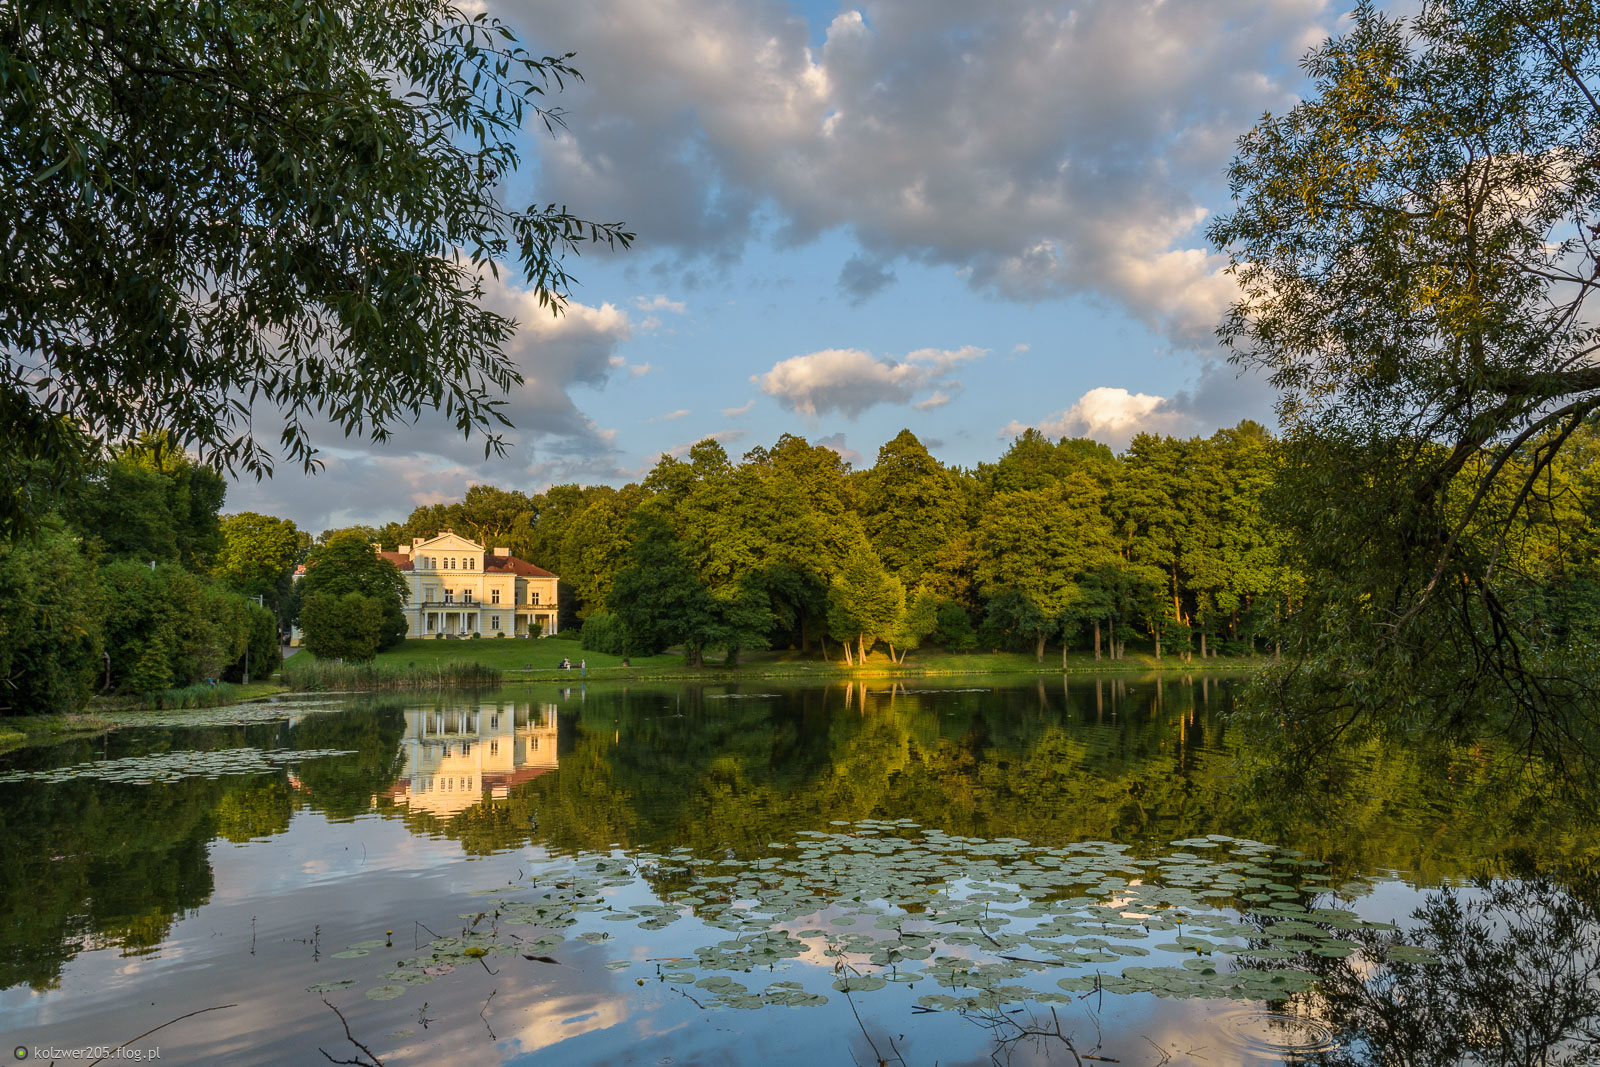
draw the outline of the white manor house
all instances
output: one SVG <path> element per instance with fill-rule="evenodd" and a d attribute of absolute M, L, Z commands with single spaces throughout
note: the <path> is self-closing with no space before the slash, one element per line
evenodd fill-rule
<path fill-rule="evenodd" d="M 397 552 L 378 551 L 381 556 L 395 564 L 407 581 L 409 593 L 404 609 L 408 623 L 408 638 L 469 635 L 521 637 L 558 632 L 558 576 L 511 555 L 508 548 L 489 548 L 446 529 L 435 537 L 400 546 Z"/>

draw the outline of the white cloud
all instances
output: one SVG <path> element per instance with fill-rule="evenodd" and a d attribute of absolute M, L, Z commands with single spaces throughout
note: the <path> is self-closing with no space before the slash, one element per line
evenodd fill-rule
<path fill-rule="evenodd" d="M 853 419 L 875 405 L 885 403 L 908 404 L 918 392 L 941 387 L 953 389 L 960 385 L 947 376 L 959 365 L 987 354 L 985 349 L 969 346 L 954 350 L 921 349 L 908 354 L 903 361 L 879 358 L 859 349 L 827 349 L 781 361 L 765 374 L 753 376 L 750 380 L 788 409 L 812 418 L 835 411 Z"/>
<path fill-rule="evenodd" d="M 1170 399 L 1114 387 L 1098 387 L 1087 392 L 1070 407 L 1030 425 L 1049 438 L 1089 437 L 1120 451 L 1138 433 L 1184 434 L 1193 431 L 1193 420 L 1189 413 L 1179 410 Z M 1001 430 L 1000 437 L 1013 437 L 1028 428 L 1030 424 L 1014 421 Z"/>
<path fill-rule="evenodd" d="M 681 315 L 686 313 L 686 302 L 671 300 L 663 294 L 656 294 L 648 297 L 643 296 L 635 297 L 634 304 L 638 310 L 646 312 L 665 311 Z"/>
<path fill-rule="evenodd" d="M 753 399 L 738 407 L 721 409 L 721 414 L 725 417 L 736 417 L 746 414 L 751 411 L 755 402 Z"/>
<path fill-rule="evenodd" d="M 678 409 L 672 412 L 650 418 L 648 422 L 667 421 L 672 421 L 680 419 L 690 414 L 690 409 Z"/>
<path fill-rule="evenodd" d="M 731 265 L 770 220 L 779 242 L 803 242 L 829 230 L 844 230 L 861 245 L 840 270 L 839 286 L 857 301 L 894 284 L 897 260 L 953 267 L 977 290 L 1024 302 L 1075 294 L 1109 299 L 1184 342 L 1210 347 L 1209 329 L 1230 290 L 1200 232 L 1237 136 L 1264 110 L 1286 110 L 1300 84 L 1294 66 L 1305 45 L 1331 28 L 1328 0 L 1021 0 L 991 5 L 871 0 L 814 28 L 785 5 L 706 0 L 503 0 L 514 22 L 539 28 L 540 42 L 577 51 L 589 79 L 565 101 L 582 120 L 542 150 L 542 193 L 599 217 L 628 219 L 644 250 Z"/>
<path fill-rule="evenodd" d="M 942 391 L 936 391 L 929 397 L 912 405 L 915 410 L 922 411 L 930 411 L 946 405 L 952 400 L 952 396 Z"/>
<path fill-rule="evenodd" d="M 513 425 L 497 429 L 505 447 L 504 455 L 486 455 L 482 436 L 465 437 L 444 412 L 424 411 L 412 426 L 399 426 L 384 444 L 348 437 L 324 419 L 309 425 L 312 443 L 323 449 L 324 471 L 311 477 L 282 464 L 274 478 L 263 482 L 236 482 L 229 488 L 229 509 L 249 508 L 294 519 L 307 529 L 404 517 L 416 504 L 459 497 L 469 484 L 484 483 L 525 488 L 546 480 L 578 477 L 599 480 L 616 477 L 616 429 L 602 426 L 581 408 L 573 394 L 578 387 L 603 388 L 621 371 L 637 376 L 650 366 L 630 366 L 616 350 L 633 335 L 628 313 L 607 302 L 595 307 L 572 300 L 559 317 L 540 307 L 532 291 L 486 276 L 484 305 L 516 320 L 520 326 L 505 351 L 524 379 L 504 396 L 500 411 Z M 283 421 L 279 411 L 263 403 L 253 410 L 253 430 L 259 440 L 275 439 Z"/>

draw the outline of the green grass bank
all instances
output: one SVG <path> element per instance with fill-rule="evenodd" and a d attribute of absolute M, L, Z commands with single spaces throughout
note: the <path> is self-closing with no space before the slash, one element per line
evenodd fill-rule
<path fill-rule="evenodd" d="M 869 655 L 864 665 L 849 666 L 836 657 L 826 660 L 792 651 L 746 652 L 735 666 L 713 657 L 701 668 L 688 667 L 679 653 L 632 657 L 624 668 L 623 657 L 580 649 L 578 642 L 547 638 L 536 640 L 409 640 L 362 666 L 320 662 L 303 650 L 286 662 L 281 678 L 292 689 L 385 688 L 438 688 L 534 681 L 676 681 L 781 680 L 826 682 L 857 679 L 957 675 L 1131 673 L 1251 670 L 1272 662 L 1269 657 L 1156 658 L 1149 654 L 1130 653 L 1121 660 L 1099 659 L 1088 652 L 1069 652 L 1064 663 L 1058 651 L 1039 661 L 1027 653 L 918 651 L 896 664 L 883 651 Z M 571 669 L 561 669 L 563 659 L 570 659 Z"/>

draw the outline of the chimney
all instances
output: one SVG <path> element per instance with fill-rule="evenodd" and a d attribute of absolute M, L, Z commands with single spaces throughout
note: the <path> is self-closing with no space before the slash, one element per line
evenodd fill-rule
<path fill-rule="evenodd" d="M 409 558 L 411 554 L 412 546 L 411 544 L 403 544 L 398 547 L 398 552 L 405 555 Z"/>
<path fill-rule="evenodd" d="M 497 547 L 492 549 L 493 556 L 505 558 L 510 556 L 510 551 L 508 547 Z"/>

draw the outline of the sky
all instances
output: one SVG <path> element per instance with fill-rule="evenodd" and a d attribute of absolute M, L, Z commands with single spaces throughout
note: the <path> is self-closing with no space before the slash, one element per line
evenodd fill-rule
<path fill-rule="evenodd" d="M 492 458 L 431 414 L 379 444 L 314 433 L 326 467 L 310 478 L 286 462 L 269 481 L 233 484 L 225 508 L 287 516 L 307 530 L 402 519 L 417 505 L 455 500 L 477 482 L 534 492 L 562 482 L 623 484 L 708 436 L 735 456 L 789 432 L 833 448 L 858 467 L 871 466 L 880 445 L 908 427 L 944 462 L 968 467 L 996 458 L 1025 427 L 1124 447 L 1134 433 L 1206 434 L 1249 417 L 1273 426 L 1271 388 L 1227 362 L 1213 335 L 1233 285 L 1205 237 L 1207 221 L 1230 206 L 1225 174 L 1236 141 L 1264 112 L 1284 113 L 1307 87 L 1297 61 L 1336 29 L 1349 6 L 1315 0 L 869 0 L 486 0 L 536 54 L 572 52 L 585 80 L 556 97 L 568 124 L 554 136 L 529 123 L 524 170 L 509 189 L 524 201 L 564 204 L 582 217 L 626 223 L 639 237 L 626 253 L 589 249 L 567 265 L 577 280 L 564 316 L 552 319 L 509 272 L 486 299 L 522 325 L 509 350 L 526 381 L 507 398 L 507 455 Z"/>

